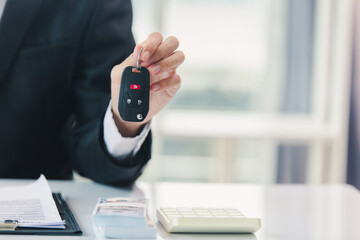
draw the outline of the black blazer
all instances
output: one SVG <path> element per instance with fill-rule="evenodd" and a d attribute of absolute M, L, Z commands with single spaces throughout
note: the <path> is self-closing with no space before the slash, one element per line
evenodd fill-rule
<path fill-rule="evenodd" d="M 103 118 L 110 99 L 110 71 L 113 66 L 122 62 L 132 51 L 135 45 L 131 31 L 132 13 L 130 0 L 8 0 L 0 24 L 0 178 L 37 178 L 41 172 L 49 179 L 71 179 L 73 168 L 82 175 L 99 182 L 114 184 L 132 183 L 141 173 L 144 166 L 150 158 L 151 133 L 147 138 L 137 155 L 118 162 L 109 155 L 103 142 Z"/>

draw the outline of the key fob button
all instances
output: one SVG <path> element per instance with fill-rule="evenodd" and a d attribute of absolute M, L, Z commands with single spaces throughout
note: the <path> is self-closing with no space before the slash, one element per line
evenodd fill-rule
<path fill-rule="evenodd" d="M 129 96 L 128 92 L 126 92 L 124 97 L 124 101 L 128 107 L 133 108 L 137 107 L 138 106 L 137 104 L 137 100 L 133 98 L 130 96 Z"/>
<path fill-rule="evenodd" d="M 139 92 L 140 88 L 141 90 L 140 85 L 136 84 L 131 84 L 130 87 L 130 89 L 134 90 L 138 90 Z"/>
<path fill-rule="evenodd" d="M 133 102 L 133 98 L 127 93 L 129 92 L 125 92 L 124 95 L 123 100 L 124 98 L 124 101 L 128 104 L 126 105 L 131 105 Z"/>
<path fill-rule="evenodd" d="M 142 104 L 142 100 L 138 100 L 138 105 L 140 106 Z"/>

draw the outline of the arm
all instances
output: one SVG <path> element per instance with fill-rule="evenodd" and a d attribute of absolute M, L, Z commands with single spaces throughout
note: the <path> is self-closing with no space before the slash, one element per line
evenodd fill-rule
<path fill-rule="evenodd" d="M 138 152 L 134 155 L 130 155 L 126 159 L 119 161 L 114 160 L 107 151 L 102 136 L 103 130 L 98 125 L 100 116 L 102 121 L 108 99 L 109 84 L 106 80 L 110 74 L 109 66 L 114 66 L 111 71 L 111 99 L 113 116 L 118 132 L 124 137 L 134 137 L 140 133 L 144 127 L 171 99 L 176 93 L 180 86 L 180 77 L 176 72 L 177 67 L 184 61 L 184 54 L 180 51 L 175 51 L 180 44 L 175 37 L 169 37 L 163 41 L 161 34 L 157 33 L 150 34 L 147 40 L 136 46 L 133 52 L 134 43 L 131 31 L 131 7 L 129 1 L 102 1 L 96 17 L 94 23 L 90 23 L 90 27 L 85 39 L 79 77 L 75 88 L 77 118 L 78 126 L 73 132 L 72 145 L 72 152 L 75 158 L 76 168 L 81 174 L 103 183 L 132 183 L 141 173 L 144 166 L 150 158 L 151 134 L 149 133 Z M 119 93 L 122 73 L 125 66 L 134 66 L 141 47 L 145 50 L 141 56 L 141 65 L 148 68 L 150 72 L 150 109 L 146 119 L 140 123 L 132 123 L 123 121 L 120 116 L 118 110 Z M 122 6 L 116 6 L 120 2 Z"/>
<path fill-rule="evenodd" d="M 73 96 L 75 119 L 75 127 L 72 129 L 69 144 L 70 153 L 74 163 L 74 168 L 82 175 L 90 178 L 96 181 L 111 184 L 125 184 L 132 183 L 141 173 L 143 167 L 150 158 L 151 138 L 151 134 L 148 134 L 145 141 L 135 156 L 130 155 L 121 161 L 113 158 L 108 152 L 103 139 L 103 118 L 110 99 L 110 73 L 113 66 L 123 61 L 126 57 L 130 55 L 135 45 L 133 37 L 131 33 L 131 21 L 132 17 L 130 1 L 108 1 L 98 1 L 83 38 L 78 56 L 77 66 L 75 66 L 75 72 L 73 86 Z"/>

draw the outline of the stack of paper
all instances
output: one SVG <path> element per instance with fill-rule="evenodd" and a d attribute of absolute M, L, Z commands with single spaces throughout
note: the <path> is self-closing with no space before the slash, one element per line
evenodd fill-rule
<path fill-rule="evenodd" d="M 45 177 L 43 175 L 35 182 L 26 186 L 19 186 L 3 188 L 0 189 L 0 222 L 7 220 L 17 221 L 19 227 L 53 228 L 64 229 L 64 222 L 62 221 L 52 196 L 51 190 Z"/>
<path fill-rule="evenodd" d="M 105 199 L 103 198 L 98 201 L 92 216 L 95 232 L 98 237 L 103 238 L 121 239 L 125 238 L 132 239 L 130 238 L 145 239 L 156 239 L 156 229 L 147 214 L 148 200 L 146 199 L 113 198 L 109 198 Z"/>

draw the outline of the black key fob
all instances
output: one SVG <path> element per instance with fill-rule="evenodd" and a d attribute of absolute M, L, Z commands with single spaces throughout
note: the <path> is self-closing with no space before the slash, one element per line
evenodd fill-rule
<path fill-rule="evenodd" d="M 143 121 L 146 117 L 148 113 L 149 109 L 149 103 L 150 81 L 150 75 L 148 70 L 144 67 L 139 67 L 129 66 L 124 69 L 122 76 L 120 92 L 119 97 L 118 109 L 121 117 L 124 121 L 135 122 L 139 122 Z"/>

